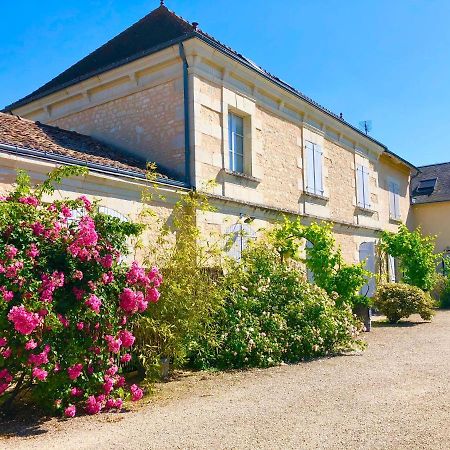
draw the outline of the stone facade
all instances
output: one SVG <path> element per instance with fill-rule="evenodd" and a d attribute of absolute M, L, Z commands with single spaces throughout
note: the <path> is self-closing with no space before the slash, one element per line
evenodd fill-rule
<path fill-rule="evenodd" d="M 187 125 L 190 131 L 191 184 L 201 191 L 211 179 L 216 183 L 208 191 L 219 212 L 198 217 L 203 229 L 223 234 L 248 218 L 255 233 L 279 219 L 282 214 L 302 217 L 304 222 L 327 220 L 334 222 L 337 240 L 348 263 L 359 261 L 359 246 L 365 242 L 374 242 L 382 229 L 395 230 L 399 222 L 390 219 L 389 202 L 389 180 L 395 179 L 401 187 L 399 198 L 402 221 L 408 220 L 410 167 L 392 154 L 388 154 L 380 143 L 360 133 L 337 117 L 289 91 L 214 49 L 204 42 L 194 38 L 183 42 L 188 65 L 188 80 L 189 121 L 185 121 L 184 107 L 183 68 L 177 45 L 115 69 L 19 108 L 16 112 L 30 118 L 86 133 L 155 162 L 179 178 L 184 179 L 184 135 Z M 229 161 L 229 132 L 228 117 L 231 112 L 243 119 L 244 173 L 231 172 Z M 321 149 L 323 188 L 319 195 L 308 193 L 306 187 L 308 161 L 306 145 L 314 145 Z M 369 206 L 357 206 L 357 167 L 363 167 L 367 175 L 366 195 Z"/>

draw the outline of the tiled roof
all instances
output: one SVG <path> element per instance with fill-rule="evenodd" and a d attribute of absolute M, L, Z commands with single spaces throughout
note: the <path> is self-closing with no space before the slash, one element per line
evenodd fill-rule
<path fill-rule="evenodd" d="M 424 166 L 419 167 L 420 172 L 416 177 L 412 177 L 411 182 L 411 195 L 413 204 L 419 204 L 450 201 L 450 162 L 443 163 Z M 436 178 L 436 183 L 434 188 L 431 192 L 426 190 L 424 194 L 418 189 L 421 181 L 432 180 Z"/>
<path fill-rule="evenodd" d="M 91 163 L 106 167 L 129 171 L 145 175 L 146 162 L 119 151 L 89 136 L 32 121 L 8 114 L 0 113 L 0 144 L 36 151 L 49 156 L 53 155 L 71 158 L 80 162 Z"/>

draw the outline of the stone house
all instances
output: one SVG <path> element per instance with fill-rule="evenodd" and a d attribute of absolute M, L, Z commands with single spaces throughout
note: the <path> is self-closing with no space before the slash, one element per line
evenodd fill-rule
<path fill-rule="evenodd" d="M 238 256 L 243 244 L 242 229 L 250 238 L 260 228 L 279 219 L 282 214 L 301 217 L 306 222 L 325 220 L 333 222 L 336 238 L 348 263 L 366 259 L 369 268 L 375 270 L 374 245 L 381 230 L 396 230 L 399 223 L 410 220 L 410 179 L 417 169 L 383 145 L 253 62 L 201 30 L 196 22 L 190 23 L 168 10 L 163 1 L 160 7 L 28 96 L 8 106 L 3 110 L 32 120 L 88 135 L 122 155 L 130 155 L 142 165 L 147 161 L 156 162 L 159 171 L 178 183 L 170 189 L 202 189 L 210 179 L 216 182 L 209 195 L 217 211 L 199 214 L 198 223 L 207 231 L 240 234 L 230 252 Z M 120 175 L 107 175 L 108 189 L 84 187 L 90 194 L 122 199 L 126 190 Z M 116 208 L 127 213 L 130 207 L 124 203 Z M 130 173 L 127 182 L 132 184 L 134 175 Z"/>

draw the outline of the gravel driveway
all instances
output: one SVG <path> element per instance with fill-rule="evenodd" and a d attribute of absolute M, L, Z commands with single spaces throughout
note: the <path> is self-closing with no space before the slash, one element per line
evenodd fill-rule
<path fill-rule="evenodd" d="M 94 418 L 82 417 L 67 421 L 53 419 L 44 423 L 18 427 L 0 423 L 3 433 L 13 433 L 8 437 L 0 437 L 0 449 L 99 449 L 143 449 L 190 448 L 219 449 L 244 448 L 396 449 L 450 449 L 450 312 L 439 312 L 432 323 L 418 321 L 400 326 L 376 326 L 372 333 L 366 335 L 369 346 L 363 354 L 325 359 L 296 365 L 234 373 L 181 375 L 178 380 L 162 386 L 156 396 L 133 411 L 119 414 L 105 414 Z"/>

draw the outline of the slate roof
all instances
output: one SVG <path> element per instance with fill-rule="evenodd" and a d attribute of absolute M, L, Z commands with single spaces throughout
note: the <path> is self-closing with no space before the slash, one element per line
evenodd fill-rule
<path fill-rule="evenodd" d="M 420 172 L 416 177 L 412 177 L 411 182 L 411 195 L 413 204 L 421 204 L 439 202 L 450 201 L 450 162 L 436 164 L 419 167 Z M 427 180 L 431 180 L 436 178 L 436 184 L 433 190 L 430 192 L 421 193 L 418 189 L 421 181 Z"/>
<path fill-rule="evenodd" d="M 156 9 L 66 70 L 59 75 L 30 94 L 3 109 L 10 110 L 91 77 L 95 75 L 120 66 L 169 46 L 176 42 L 191 36 L 195 28 L 188 22 L 167 9 L 163 4 Z"/>
<path fill-rule="evenodd" d="M 146 173 L 146 162 L 131 155 L 126 154 L 107 145 L 89 136 L 32 121 L 13 115 L 0 113 L 0 144 L 40 152 L 44 156 L 59 156 L 66 157 L 76 160 L 81 164 L 86 163 L 93 163 L 108 168 L 112 168 L 142 174 Z"/>

